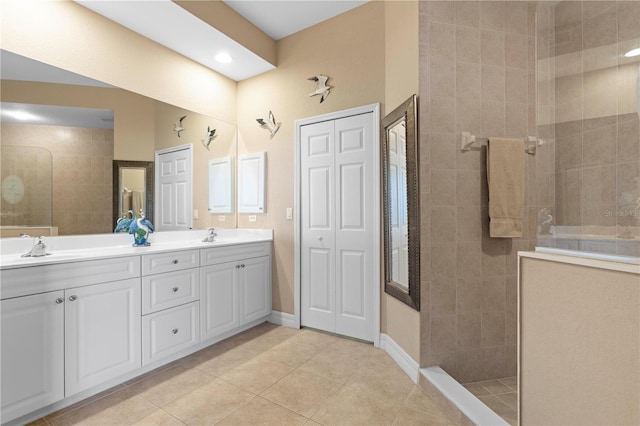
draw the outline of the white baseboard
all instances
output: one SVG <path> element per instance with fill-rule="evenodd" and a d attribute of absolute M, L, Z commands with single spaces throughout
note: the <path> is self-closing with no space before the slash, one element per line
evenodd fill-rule
<path fill-rule="evenodd" d="M 300 328 L 296 326 L 295 315 L 278 311 L 272 311 L 270 316 L 268 317 L 267 321 L 271 323 L 287 327 L 294 328 Z"/>
<path fill-rule="evenodd" d="M 420 372 L 419 365 L 411 356 L 406 353 L 402 347 L 395 342 L 392 338 L 382 332 L 380 335 L 380 348 L 385 350 L 398 365 L 410 378 L 414 383 L 418 383 Z"/>

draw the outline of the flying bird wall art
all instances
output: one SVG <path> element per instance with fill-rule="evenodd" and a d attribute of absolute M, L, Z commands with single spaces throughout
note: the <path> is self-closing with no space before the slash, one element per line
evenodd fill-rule
<path fill-rule="evenodd" d="M 321 96 L 320 103 L 322 103 L 328 96 L 332 87 L 326 84 L 329 78 L 330 77 L 321 74 L 307 79 L 316 82 L 316 87 L 315 91 L 309 94 L 309 97 L 317 96 L 317 95 Z"/>
<path fill-rule="evenodd" d="M 267 121 L 261 118 L 255 120 L 261 125 L 259 126 L 267 130 L 271 133 L 270 139 L 272 139 L 279 129 L 281 125 L 280 121 L 276 123 L 276 119 L 271 111 L 269 111 L 269 117 Z"/>
<path fill-rule="evenodd" d="M 209 146 L 211 142 L 218 135 L 215 135 L 216 131 L 216 129 L 211 129 L 208 125 L 207 131 L 204 138 L 201 141 L 204 147 L 208 150 L 209 150 Z"/>
<path fill-rule="evenodd" d="M 179 120 L 174 123 L 174 127 L 173 131 L 177 134 L 178 137 L 180 137 L 180 132 L 181 132 L 187 129 L 185 128 L 184 128 L 182 123 L 183 121 L 187 116 L 185 115 L 181 117 L 180 116 Z"/>

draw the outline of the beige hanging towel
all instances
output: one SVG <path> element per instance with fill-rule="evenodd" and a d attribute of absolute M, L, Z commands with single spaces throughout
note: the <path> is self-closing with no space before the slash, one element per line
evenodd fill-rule
<path fill-rule="evenodd" d="M 525 171 L 524 141 L 520 139 L 498 138 L 489 138 L 487 153 L 487 176 L 489 192 L 489 202 L 490 236 L 507 238 L 522 237 L 523 230 Z"/>

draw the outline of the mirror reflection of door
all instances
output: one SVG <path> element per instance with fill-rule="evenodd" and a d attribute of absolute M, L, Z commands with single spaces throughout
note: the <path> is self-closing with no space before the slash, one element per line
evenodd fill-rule
<path fill-rule="evenodd" d="M 388 191 L 390 204 L 390 210 L 391 266 L 391 279 L 408 290 L 408 235 L 407 200 L 406 141 L 406 127 L 405 120 L 403 119 L 388 129 L 389 153 Z"/>
<path fill-rule="evenodd" d="M 119 208 L 120 217 L 125 216 L 130 209 L 135 213 L 139 213 L 141 209 L 145 211 L 145 204 L 146 196 L 145 192 L 146 172 L 145 168 L 124 167 L 120 169 Z"/>

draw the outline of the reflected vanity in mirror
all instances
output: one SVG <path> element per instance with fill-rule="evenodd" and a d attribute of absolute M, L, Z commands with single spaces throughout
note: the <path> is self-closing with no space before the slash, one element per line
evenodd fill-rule
<path fill-rule="evenodd" d="M 131 218 L 127 211 L 131 210 L 136 214 L 143 210 L 147 219 L 153 223 L 153 201 L 154 179 L 154 162 L 144 161 L 135 161 L 113 160 L 113 226 L 115 227 L 119 218 L 125 216 Z"/>
<path fill-rule="evenodd" d="M 417 96 L 413 95 L 401 105 L 383 119 L 382 123 L 383 193 L 384 215 L 384 240 L 385 292 L 393 296 L 416 310 L 420 310 L 420 293 L 419 210 L 418 189 L 419 163 L 417 137 Z"/>

